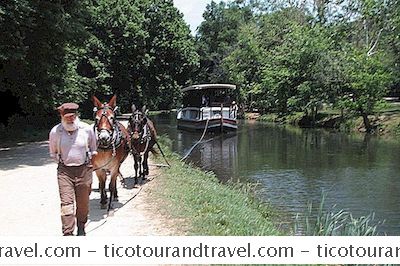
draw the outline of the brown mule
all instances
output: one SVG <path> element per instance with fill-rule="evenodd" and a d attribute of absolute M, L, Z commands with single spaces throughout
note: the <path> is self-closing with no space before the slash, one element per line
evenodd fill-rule
<path fill-rule="evenodd" d="M 136 109 L 136 107 L 133 103 L 132 108 L 132 114 L 129 119 L 128 130 L 130 134 L 131 140 L 131 149 L 134 160 L 135 176 L 135 184 L 139 183 L 138 182 L 138 177 L 142 177 L 144 179 L 149 173 L 148 161 L 148 157 L 150 150 L 153 154 L 157 154 L 156 153 L 153 147 L 157 140 L 157 135 L 156 130 L 152 121 L 146 115 L 147 111 L 145 106 L 143 106 L 142 111 Z"/>
<path fill-rule="evenodd" d="M 111 200 L 117 200 L 118 196 L 117 192 L 116 183 L 117 178 L 120 173 L 120 167 L 122 163 L 126 158 L 130 149 L 130 137 L 128 132 L 124 126 L 116 120 L 115 112 L 116 110 L 116 96 L 114 95 L 108 103 L 101 103 L 97 97 L 93 96 L 94 110 L 94 116 L 95 120 L 94 129 L 97 137 L 98 145 L 97 151 L 98 153 L 93 159 L 93 168 L 95 171 L 99 181 L 99 187 L 101 195 L 101 207 L 105 209 L 107 202 L 107 197 L 105 185 L 108 173 L 112 177 L 109 184 L 110 198 L 107 211 L 109 211 L 112 207 Z"/>

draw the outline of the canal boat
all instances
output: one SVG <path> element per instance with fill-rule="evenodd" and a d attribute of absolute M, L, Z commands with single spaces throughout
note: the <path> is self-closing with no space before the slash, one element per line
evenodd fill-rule
<path fill-rule="evenodd" d="M 207 131 L 230 131 L 238 129 L 237 118 L 238 106 L 233 98 L 233 94 L 236 88 L 236 86 L 232 84 L 200 84 L 182 88 L 183 97 L 183 107 L 177 111 L 177 124 L 178 128 L 188 130 L 203 130 L 206 128 Z"/>

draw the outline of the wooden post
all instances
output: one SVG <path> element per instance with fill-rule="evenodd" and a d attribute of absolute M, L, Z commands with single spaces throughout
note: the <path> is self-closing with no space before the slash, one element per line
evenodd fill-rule
<path fill-rule="evenodd" d="M 220 128 L 222 134 L 223 132 L 223 103 L 221 103 L 221 115 Z"/>

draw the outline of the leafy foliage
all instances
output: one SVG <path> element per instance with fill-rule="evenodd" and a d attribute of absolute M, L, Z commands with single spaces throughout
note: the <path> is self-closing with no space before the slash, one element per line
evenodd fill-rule
<path fill-rule="evenodd" d="M 343 110 L 362 115 L 368 131 L 368 116 L 390 90 L 396 91 L 399 86 L 399 14 L 398 0 L 387 1 L 377 0 L 329 1 L 275 1 L 271 2 L 259 1 L 235 1 L 230 4 L 211 2 L 204 14 L 205 21 L 200 26 L 197 40 L 202 64 L 200 77 L 205 81 L 230 81 L 238 85 L 242 102 L 249 108 L 256 108 L 263 113 L 274 112 L 285 114 L 301 111 L 315 119 L 319 109 L 325 104 L 331 104 Z M 251 16 L 244 19 L 238 19 L 241 13 L 236 10 L 247 10 Z M 227 14 L 236 14 L 236 23 L 227 20 Z"/>
<path fill-rule="evenodd" d="M 52 109 L 55 104 L 55 96 L 59 91 L 63 91 L 64 80 L 67 70 L 67 64 L 65 60 L 67 45 L 80 45 L 82 40 L 82 25 L 78 23 L 80 15 L 78 11 L 81 7 L 80 1 L 57 2 L 49 1 L 2 1 L 0 8 L 0 29 L 4 34 L 0 42 L 0 87 L 2 91 L 11 91 L 19 100 L 19 104 L 25 113 L 43 113 Z"/>
<path fill-rule="evenodd" d="M 34 113 L 55 114 L 54 107 L 64 101 L 74 101 L 83 104 L 86 113 L 90 113 L 90 96 L 97 93 L 100 97 L 111 94 L 118 94 L 118 102 L 126 112 L 133 101 L 138 105 L 146 104 L 151 108 L 169 108 L 175 104 L 180 96 L 179 89 L 189 81 L 198 63 L 199 59 L 194 47 L 194 39 L 180 12 L 173 5 L 173 0 L 144 0 L 58 1 L 13 0 L 0 2 L 0 29 L 4 34 L 0 41 L 0 92 L 10 92 L 18 99 L 23 115 Z"/>
<path fill-rule="evenodd" d="M 84 65 L 89 73 L 94 72 L 93 78 L 96 82 L 97 86 L 91 93 L 117 93 L 119 97 L 119 103 L 127 112 L 133 101 L 138 105 L 146 104 L 149 108 L 170 108 L 178 99 L 180 86 L 186 83 L 198 61 L 198 57 L 194 50 L 194 41 L 190 34 L 189 28 L 184 22 L 182 16 L 173 5 L 173 1 L 163 1 L 159 0 L 143 1 L 122 0 L 117 2 L 111 1 L 101 1 L 91 7 L 92 21 L 93 28 L 91 30 L 92 36 L 88 45 Z"/>
<path fill-rule="evenodd" d="M 76 101 L 86 108 L 86 114 L 90 113 L 90 96 L 96 94 L 101 98 L 114 93 L 118 94 L 118 102 L 123 111 L 129 111 L 129 104 L 146 105 L 152 109 L 171 108 L 179 102 L 181 86 L 196 82 L 232 82 L 238 85 L 237 98 L 248 108 L 256 108 L 264 113 L 274 112 L 284 115 L 300 111 L 314 118 L 322 105 L 331 104 L 346 112 L 361 114 L 368 129 L 368 116 L 387 94 L 395 95 L 400 92 L 400 13 L 398 0 L 306 1 L 268 1 L 246 0 L 210 2 L 203 15 L 204 19 L 195 37 L 191 36 L 189 28 L 183 20 L 183 16 L 174 6 L 172 0 L 102 0 L 98 1 L 84 0 L 58 1 L 10 0 L 0 2 L 0 28 L 3 34 L 0 40 L 0 92 L 15 97 L 19 105 L 18 111 L 22 115 L 32 114 L 45 116 L 54 113 L 54 106 L 66 101 Z"/>
<path fill-rule="evenodd" d="M 252 10 L 247 6 L 242 6 L 239 1 L 233 2 L 229 4 L 222 2 L 218 4 L 213 1 L 207 5 L 205 12 L 202 14 L 205 20 L 199 27 L 197 37 L 198 52 L 200 56 L 200 67 L 196 82 L 205 83 L 209 82 L 214 83 L 220 83 L 227 82 L 228 78 L 225 69 L 221 67 L 223 59 L 231 52 L 238 42 L 238 30 L 242 24 L 252 19 Z"/>

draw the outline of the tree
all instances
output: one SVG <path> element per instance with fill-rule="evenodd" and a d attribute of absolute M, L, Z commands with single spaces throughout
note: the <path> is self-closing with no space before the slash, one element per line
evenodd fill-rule
<path fill-rule="evenodd" d="M 349 97 L 344 97 L 344 106 L 352 110 L 357 112 L 362 116 L 365 128 L 368 133 L 373 131 L 373 128 L 369 121 L 368 115 L 372 113 L 379 103 L 383 102 L 383 97 L 386 93 L 391 81 L 391 73 L 389 69 L 387 69 L 385 62 L 386 60 L 384 56 L 378 53 L 373 56 L 368 56 L 367 50 L 358 50 L 351 47 L 347 59 L 345 73 L 347 73 L 347 82 L 348 88 L 347 92 Z"/>
<path fill-rule="evenodd" d="M 309 38 L 304 36 L 310 36 L 308 25 L 304 23 L 305 19 L 305 15 L 302 10 L 290 8 L 264 16 L 262 27 L 260 34 L 263 47 L 265 47 L 262 64 L 261 84 L 262 92 L 261 98 L 273 109 L 281 113 L 286 113 L 298 110 L 299 106 L 296 96 L 298 93 L 298 87 L 302 84 L 307 81 L 307 74 L 313 59 L 310 55 L 311 49 L 306 49 L 309 45 Z"/>
<path fill-rule="evenodd" d="M 301 110 L 311 117 L 313 123 L 315 122 L 318 111 L 324 103 L 329 103 L 335 98 L 338 86 L 340 82 L 341 70 L 338 64 L 337 52 L 334 49 L 332 40 L 324 28 L 318 24 L 311 27 L 307 27 L 303 35 L 303 43 L 300 49 L 300 69 L 302 69 L 300 76 L 304 78 L 297 88 L 297 94 L 290 99 L 289 102 L 294 102 L 294 107 Z"/>
<path fill-rule="evenodd" d="M 86 53 L 80 63 L 83 67 L 83 73 L 89 74 L 89 77 L 96 82 L 97 87 L 93 88 L 92 94 L 99 94 L 101 99 L 104 94 L 118 94 L 118 104 L 123 106 L 125 110 L 129 110 L 129 102 L 139 97 L 133 89 L 134 83 L 137 79 L 140 69 L 146 61 L 145 54 L 145 39 L 147 34 L 144 28 L 144 23 L 145 19 L 144 15 L 133 1 L 128 0 L 114 1 L 103 0 L 91 4 L 90 9 L 91 15 L 89 23 L 91 36 L 90 41 L 86 46 Z"/>
<path fill-rule="evenodd" d="M 262 67 L 261 63 L 264 52 L 260 44 L 259 37 L 259 29 L 256 23 L 251 22 L 240 27 L 238 38 L 238 43 L 236 47 L 228 56 L 223 59 L 221 67 L 223 68 L 225 73 L 227 73 L 228 79 L 234 83 L 239 85 L 240 91 L 240 102 L 251 107 L 254 105 L 258 95 L 260 85 L 260 76 Z M 258 102 L 257 107 L 263 104 Z"/>
<path fill-rule="evenodd" d="M 344 79 L 342 84 L 341 93 L 338 98 L 337 105 L 347 108 L 361 115 L 367 132 L 373 131 L 373 128 L 369 121 L 368 116 L 382 101 L 393 81 L 393 62 L 390 58 L 392 48 L 388 46 L 388 35 L 390 31 L 389 26 L 389 19 L 390 9 L 387 1 L 379 0 L 353 0 L 347 7 L 351 12 L 352 16 L 346 16 L 348 20 L 339 21 L 335 30 L 342 39 L 336 43 L 341 47 L 342 71 Z"/>
<path fill-rule="evenodd" d="M 157 0 L 151 0 L 140 8 L 144 14 L 145 18 L 144 28 L 147 33 L 145 41 L 145 55 L 147 62 L 140 68 L 139 77 L 142 94 L 140 101 L 153 108 L 169 109 L 177 102 L 180 96 L 180 87 L 187 84 L 193 76 L 194 70 L 198 67 L 199 57 L 195 50 L 194 38 L 190 34 L 190 30 L 184 21 L 183 16 L 173 5 L 173 1 Z"/>
<path fill-rule="evenodd" d="M 206 10 L 203 14 L 204 20 L 199 27 L 197 36 L 196 37 L 198 49 L 197 50 L 200 57 L 200 69 L 197 75 L 197 81 L 203 83 L 208 82 L 215 83 L 228 82 L 228 76 L 222 67 L 222 60 L 231 53 L 235 47 L 238 41 L 238 35 L 240 26 L 245 22 L 249 21 L 253 18 L 251 7 L 244 5 L 239 1 L 233 2 L 229 5 L 224 2 L 217 3 L 213 1 L 206 7 Z"/>
<path fill-rule="evenodd" d="M 387 26 L 388 30 L 384 32 L 384 36 L 388 42 L 385 47 L 390 55 L 389 55 L 393 60 L 393 70 L 396 74 L 393 77 L 393 91 L 399 95 L 400 95 L 400 14 L 400 4 L 399 0 L 390 0 L 388 4 L 388 21 Z"/>
<path fill-rule="evenodd" d="M 93 35 L 86 57 L 92 61 L 86 60 L 90 69 L 96 69 L 96 77 L 101 86 L 106 90 L 99 90 L 105 94 L 110 90 L 119 95 L 119 104 L 124 110 L 128 110 L 133 101 L 138 105 L 146 105 L 150 108 L 169 108 L 176 102 L 179 96 L 179 86 L 184 85 L 190 77 L 193 70 L 197 64 L 198 58 L 194 48 L 194 40 L 190 35 L 190 31 L 182 16 L 174 6 L 172 1 L 154 0 L 146 0 L 136 1 L 128 0 L 112 1 L 104 0 L 93 6 L 92 31 Z"/>
<path fill-rule="evenodd" d="M 18 98 L 19 104 L 24 114 L 43 115 L 54 112 L 53 108 L 57 103 L 56 97 L 62 95 L 63 88 L 67 67 L 65 60 L 67 45 L 80 45 L 84 37 L 81 33 L 85 30 L 79 22 L 83 7 L 80 1 L 55 2 L 51 1 L 30 1 L 26 0 L 18 1 L 2 1 L 0 7 L 0 29 L 4 34 L 0 42 L 0 91 L 9 91 Z"/>

